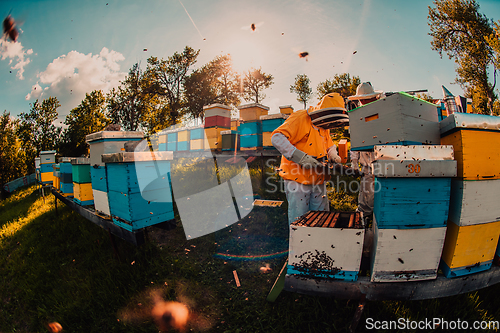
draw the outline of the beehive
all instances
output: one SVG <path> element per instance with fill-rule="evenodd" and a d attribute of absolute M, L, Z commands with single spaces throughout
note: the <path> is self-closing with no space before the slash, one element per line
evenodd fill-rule
<path fill-rule="evenodd" d="M 239 145 L 239 142 L 235 142 L 238 140 L 239 141 L 237 138 L 238 135 L 236 131 L 231 130 L 221 131 L 221 138 L 222 136 L 221 143 L 221 149 L 224 151 L 233 151 L 235 150 L 237 145 Z"/>
<path fill-rule="evenodd" d="M 177 151 L 189 151 L 190 149 L 190 141 L 179 141 L 181 142 L 177 142 Z"/>
<path fill-rule="evenodd" d="M 60 157 L 58 161 L 59 161 L 60 181 L 60 191 L 63 196 L 73 196 L 73 190 L 72 169 L 71 158 L 67 157 Z"/>
<path fill-rule="evenodd" d="M 240 114 L 240 119 L 247 122 L 250 121 L 254 121 L 259 120 L 261 115 L 262 116 L 267 115 L 269 110 L 269 107 L 257 103 L 254 103 L 250 104 L 242 105 L 238 106 L 238 107 Z"/>
<path fill-rule="evenodd" d="M 228 106 L 221 104 L 210 104 L 212 105 L 207 105 L 203 107 L 204 113 L 205 118 L 215 116 L 220 116 L 226 118 L 230 118 L 231 116 L 231 108 Z"/>
<path fill-rule="evenodd" d="M 376 160 L 373 164 L 373 173 L 375 177 L 374 190 L 374 213 L 377 219 L 378 228 L 385 229 L 432 228 L 446 226 L 450 202 L 451 178 L 456 176 L 456 163 L 453 159 L 453 150 L 451 146 L 408 146 L 391 145 L 387 146 L 375 146 L 374 152 Z"/>
<path fill-rule="evenodd" d="M 446 277 L 450 278 L 462 276 L 486 270 L 490 268 L 492 264 L 500 235 L 500 221 L 494 222 L 461 226 L 451 222 L 449 223 L 442 255 L 441 268 Z"/>
<path fill-rule="evenodd" d="M 72 169 L 73 189 L 73 201 L 82 206 L 89 205 L 93 205 L 92 181 L 90 169 L 90 158 L 71 158 Z"/>
<path fill-rule="evenodd" d="M 103 166 L 104 164 L 101 159 L 101 155 L 106 154 L 124 151 L 124 144 L 129 141 L 139 141 L 143 139 L 145 135 L 141 132 L 133 131 L 102 131 L 93 133 L 86 136 L 86 141 L 90 147 L 90 165 L 94 165 Z"/>
<path fill-rule="evenodd" d="M 287 275 L 298 275 L 310 277 L 326 278 L 353 281 L 357 281 L 361 261 L 364 237 L 364 229 L 361 223 L 359 212 L 314 212 L 310 211 L 290 225 L 289 256 Z"/>
<path fill-rule="evenodd" d="M 52 165 L 53 167 L 53 187 L 58 190 L 60 189 L 60 177 L 59 164 L 56 163 Z"/>
<path fill-rule="evenodd" d="M 106 169 L 106 165 L 102 166 L 94 165 L 90 167 L 92 188 L 93 193 L 95 210 L 106 215 L 110 215 L 108 197 L 107 174 Z"/>
<path fill-rule="evenodd" d="M 190 141 L 190 150 L 193 151 L 203 150 L 204 148 L 204 144 L 205 140 L 203 139 L 195 139 Z"/>
<path fill-rule="evenodd" d="M 284 106 L 279 106 L 280 112 L 281 113 L 287 115 L 289 115 L 293 113 L 293 107 L 290 105 L 286 105 Z"/>
<path fill-rule="evenodd" d="M 157 152 L 153 154 L 145 152 L 142 153 L 127 153 L 105 154 L 102 159 L 106 164 L 107 171 L 109 207 L 114 223 L 129 231 L 135 231 L 145 227 L 170 220 L 174 218 L 172 198 L 170 183 L 170 162 L 174 155 L 170 152 Z"/>
<path fill-rule="evenodd" d="M 282 124 L 284 123 L 288 116 L 284 114 L 279 113 L 277 114 L 273 114 L 262 116 L 260 118 L 262 128 L 262 132 L 272 132 Z"/>
<path fill-rule="evenodd" d="M 190 131 L 190 140 L 195 140 L 204 139 L 205 135 L 205 133 L 204 128 L 200 127 L 198 128 L 192 128 Z"/>
<path fill-rule="evenodd" d="M 39 159 L 40 157 L 40 164 L 51 164 L 55 163 L 56 153 L 56 151 L 55 150 L 51 150 L 49 151 L 41 151 L 40 154 Z"/>
<path fill-rule="evenodd" d="M 341 159 L 341 163 L 344 164 L 347 162 L 348 158 L 348 144 L 346 139 L 341 139 L 338 144 L 337 146 L 337 150 L 338 154 Z"/>
<path fill-rule="evenodd" d="M 455 158 L 458 163 L 458 177 L 468 180 L 500 179 L 500 118 L 495 116 L 482 115 L 478 114 L 455 113 L 440 122 L 441 140 L 441 144 L 453 145 L 455 152 Z"/>
<path fill-rule="evenodd" d="M 189 130 L 182 130 L 177 133 L 177 142 L 185 142 L 190 140 L 190 134 Z"/>
<path fill-rule="evenodd" d="M 265 149 L 274 149 L 271 138 L 272 138 L 272 132 L 263 132 L 262 135 L 262 147 Z"/>
<path fill-rule="evenodd" d="M 435 279 L 437 275 L 441 254 L 446 233 L 446 227 L 406 229 L 379 229 L 378 224 L 376 216 L 374 218 L 374 245 L 372 253 L 372 257 L 371 282 L 399 282 Z"/>
<path fill-rule="evenodd" d="M 228 129 L 232 128 L 231 127 L 231 119 L 230 117 L 216 116 L 211 116 L 209 117 L 205 117 L 205 121 L 204 126 L 205 128 L 216 127 L 220 127 Z"/>
<path fill-rule="evenodd" d="M 440 144 L 439 126 L 437 112 L 437 106 L 404 93 L 395 93 L 395 94 L 349 111 L 349 119 L 351 146 L 351 150 L 363 150 L 372 149 L 374 145 L 382 145 L 396 143 L 407 145 L 424 144 L 430 144 L 435 145 Z"/>

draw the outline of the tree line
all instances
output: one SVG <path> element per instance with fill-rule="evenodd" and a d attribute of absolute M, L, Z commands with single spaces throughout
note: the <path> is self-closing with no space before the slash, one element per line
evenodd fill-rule
<path fill-rule="evenodd" d="M 252 68 L 241 74 L 232 71 L 232 64 L 230 55 L 218 56 L 197 69 L 193 69 L 200 51 L 186 46 L 182 52 L 176 52 L 166 59 L 148 58 L 145 70 L 139 63 L 134 64 L 121 84 L 106 94 L 98 90 L 88 93 L 79 105 L 70 111 L 64 122 L 66 128 L 57 127 L 54 123 L 58 116 L 59 101 L 55 96 L 32 103 L 28 112 L 22 113 L 16 120 L 6 111 L 0 115 L 0 185 L 34 171 L 34 159 L 41 151 L 56 149 L 62 156 L 77 157 L 87 153 L 86 135 L 103 129 L 109 124 L 119 124 L 123 130 L 131 131 L 140 130 L 150 134 L 179 123 L 183 119 L 203 118 L 203 106 L 215 103 L 221 103 L 236 108 L 242 100 L 259 103 L 266 97 L 264 91 L 274 83 L 273 75 L 263 72 L 261 68 Z M 455 81 L 464 89 L 466 97 L 472 97 L 474 112 L 486 114 L 500 114 L 500 103 L 495 91 L 497 70 L 500 65 L 500 21 L 495 23 L 479 12 L 479 6 L 475 0 L 434 0 L 434 7 L 429 6 L 428 24 L 430 28 L 431 48 L 455 61 L 457 77 Z M 327 93 L 337 92 L 346 97 L 356 93 L 356 87 L 361 81 L 358 76 L 342 73 L 319 83 L 316 88 L 316 94 L 319 99 Z M 313 94 L 307 74 L 298 74 L 289 91 L 297 95 L 297 100 L 306 107 Z"/>

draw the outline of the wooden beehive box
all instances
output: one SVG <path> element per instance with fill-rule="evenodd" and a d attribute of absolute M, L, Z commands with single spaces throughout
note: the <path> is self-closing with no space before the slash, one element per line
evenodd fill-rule
<path fill-rule="evenodd" d="M 308 277 L 336 279 L 350 281 L 357 281 L 361 261 L 364 237 L 364 229 L 361 223 L 359 212 L 318 212 L 310 211 L 290 225 L 289 256 L 287 275 L 300 275 Z"/>
<path fill-rule="evenodd" d="M 441 268 L 446 277 L 450 278 L 462 276 L 490 269 L 492 264 L 500 235 L 500 221 L 494 222 L 461 226 L 451 222 L 449 223 L 442 255 Z"/>
<path fill-rule="evenodd" d="M 272 132 L 263 132 L 262 135 L 262 144 L 263 148 L 270 149 L 274 148 L 271 138 L 272 138 Z"/>
<path fill-rule="evenodd" d="M 218 116 L 229 118 L 231 117 L 231 107 L 221 104 L 210 104 L 212 105 L 207 105 L 203 107 L 204 113 L 205 118 L 209 117 Z"/>
<path fill-rule="evenodd" d="M 294 111 L 292 106 L 290 105 L 286 105 L 284 106 L 279 106 L 280 112 L 281 113 L 287 115 L 289 115 L 293 113 L 293 111 Z"/>
<path fill-rule="evenodd" d="M 435 279 L 437 275 L 441 254 L 446 233 L 446 227 L 407 229 L 379 229 L 376 217 L 374 217 L 374 242 L 372 254 L 371 282 L 398 282 L 413 281 Z"/>
<path fill-rule="evenodd" d="M 260 118 L 262 128 L 262 132 L 272 132 L 282 124 L 283 124 L 288 117 L 287 115 L 280 113 L 276 114 L 273 114 L 262 116 Z"/>
<path fill-rule="evenodd" d="M 73 201 L 78 204 L 82 206 L 94 205 L 94 200 L 93 196 L 92 187 L 91 183 L 73 183 Z"/>
<path fill-rule="evenodd" d="M 40 154 L 39 159 L 40 157 L 40 164 L 51 164 L 55 163 L 56 159 L 56 152 L 55 150 L 51 150 L 49 151 L 41 151 Z"/>
<path fill-rule="evenodd" d="M 486 180 L 477 181 L 454 179 L 451 183 L 451 192 L 449 220 L 460 226 L 500 221 L 500 206 L 499 202 L 500 194 L 500 179 Z"/>
<path fill-rule="evenodd" d="M 170 183 L 170 163 L 174 154 L 170 152 L 157 152 L 151 153 L 145 152 L 135 153 L 127 153 L 105 154 L 102 158 L 106 164 L 108 188 L 108 197 L 110 213 L 113 219 L 114 223 L 129 231 L 135 231 L 145 227 L 170 220 L 174 218 L 172 198 Z"/>
<path fill-rule="evenodd" d="M 74 183 L 91 183 L 90 166 L 90 159 L 88 158 L 74 158 L 71 160 L 72 168 L 72 179 Z"/>
<path fill-rule="evenodd" d="M 259 120 L 261 116 L 267 115 L 269 110 L 269 107 L 257 103 L 253 103 L 251 104 L 247 104 L 238 106 L 238 107 L 240 114 L 240 119 L 243 121 L 255 121 Z"/>
<path fill-rule="evenodd" d="M 94 165 L 90 169 L 91 173 L 92 191 L 93 191 L 94 203 L 95 210 L 106 215 L 110 215 L 108 197 L 107 174 L 106 169 L 106 165 L 102 166 Z"/>
<path fill-rule="evenodd" d="M 374 151 L 376 160 L 372 165 L 375 178 L 374 189 L 374 214 L 377 218 L 378 228 L 385 229 L 400 229 L 445 227 L 447 222 L 450 202 L 451 178 L 456 176 L 456 163 L 453 159 L 453 150 L 451 146 L 429 145 L 407 146 L 393 145 L 375 146 Z"/>
<path fill-rule="evenodd" d="M 439 125 L 436 105 L 424 101 L 404 93 L 397 93 L 392 95 L 352 110 L 349 113 L 349 119 L 351 146 L 351 150 L 365 150 L 372 149 L 374 145 L 382 145 L 394 143 L 398 143 L 406 145 L 425 144 L 430 144 L 435 145 L 440 143 Z"/>
<path fill-rule="evenodd" d="M 216 116 L 209 116 L 211 117 L 206 117 L 205 120 L 204 126 L 205 128 L 216 127 L 220 127 L 228 129 L 232 128 L 231 127 L 231 119 L 230 117 Z"/>
<path fill-rule="evenodd" d="M 221 149 L 224 151 L 233 151 L 236 149 L 236 145 L 240 143 L 238 142 L 239 143 L 236 142 L 237 138 L 238 135 L 236 131 L 231 130 L 221 131 L 222 140 L 221 141 Z"/>
<path fill-rule="evenodd" d="M 468 180 L 500 179 L 500 117 L 476 114 L 459 113 L 455 113 L 440 122 L 441 140 L 441 144 L 453 145 L 455 152 L 455 158 L 458 163 L 458 177 Z"/>
<path fill-rule="evenodd" d="M 120 152 L 124 151 L 124 144 L 129 141 L 141 141 L 144 137 L 143 132 L 131 131 L 101 131 L 99 132 L 93 133 L 86 136 L 86 141 L 90 147 L 90 165 L 96 165 L 103 166 L 104 164 L 101 159 L 101 155 Z"/>

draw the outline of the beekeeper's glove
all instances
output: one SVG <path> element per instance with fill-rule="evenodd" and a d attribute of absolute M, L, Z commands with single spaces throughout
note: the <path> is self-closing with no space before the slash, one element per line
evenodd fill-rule
<path fill-rule="evenodd" d="M 318 167 L 323 169 L 324 165 L 311 156 L 296 148 L 291 157 L 291 161 L 292 161 L 307 169 L 313 168 L 317 168 Z"/>
<path fill-rule="evenodd" d="M 341 158 L 338 154 L 335 144 L 328 149 L 327 153 L 329 161 L 335 163 L 341 163 Z"/>

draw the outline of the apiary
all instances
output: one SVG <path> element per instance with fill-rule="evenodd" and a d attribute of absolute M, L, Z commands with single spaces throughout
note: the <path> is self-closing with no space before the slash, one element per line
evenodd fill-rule
<path fill-rule="evenodd" d="M 459 113 L 455 113 L 440 122 L 441 140 L 441 144 L 453 145 L 455 152 L 455 158 L 458 163 L 458 177 L 467 180 L 483 180 L 500 179 L 500 117 L 477 114 Z"/>
<path fill-rule="evenodd" d="M 377 218 L 378 228 L 383 229 L 401 229 L 445 227 L 447 222 L 450 203 L 451 178 L 456 176 L 456 163 L 453 159 L 453 150 L 452 146 L 429 145 L 403 146 L 399 145 L 384 145 L 374 147 L 375 161 L 372 165 L 375 178 L 374 189 L 374 214 Z"/>
<path fill-rule="evenodd" d="M 129 141 L 140 141 L 144 138 L 144 134 L 142 132 L 130 131 L 102 131 L 93 133 L 86 136 L 86 141 L 90 147 L 90 165 L 105 166 L 101 159 L 101 155 L 105 154 L 121 152 L 124 151 L 124 144 Z"/>
<path fill-rule="evenodd" d="M 448 223 L 448 228 L 445 242 L 442 254 L 441 268 L 446 277 L 450 278 L 462 276 L 482 271 L 487 270 L 491 267 L 495 254 L 500 234 L 500 221 L 494 222 L 460 226 L 452 222 Z"/>
<path fill-rule="evenodd" d="M 238 106 L 238 107 L 240 114 L 240 120 L 247 122 L 255 121 L 259 120 L 261 116 L 263 116 L 268 115 L 269 107 L 257 103 L 253 103 L 251 104 L 247 104 Z"/>
<path fill-rule="evenodd" d="M 435 279 L 437 275 L 440 259 L 446 233 L 446 227 L 423 228 L 407 229 L 380 229 L 378 223 L 376 215 L 374 218 L 374 242 L 372 254 L 371 282 L 398 282 L 413 281 Z"/>
<path fill-rule="evenodd" d="M 372 149 L 374 145 L 383 145 L 397 143 L 406 145 L 425 144 L 435 145 L 440 144 L 440 140 L 439 125 L 436 105 L 427 102 L 405 93 L 400 92 L 349 111 L 349 119 L 351 146 L 351 150 L 367 150 Z"/>
<path fill-rule="evenodd" d="M 216 116 L 219 116 L 225 118 L 229 118 L 230 120 L 231 114 L 231 108 L 228 106 L 221 104 L 210 104 L 212 105 L 207 105 L 203 107 L 204 113 L 205 118 Z"/>
<path fill-rule="evenodd" d="M 145 227 L 170 220 L 174 218 L 171 188 L 170 183 L 170 163 L 174 154 L 170 152 L 137 152 L 135 153 L 125 153 L 105 154 L 102 158 L 106 164 L 108 188 L 108 197 L 110 213 L 113 219 L 114 223 L 129 231 L 135 231 Z"/>
<path fill-rule="evenodd" d="M 353 281 L 357 281 L 361 261 L 364 237 L 364 228 L 361 223 L 359 212 L 324 212 L 310 211 L 290 225 L 289 258 L 287 270 L 287 275 L 299 275 L 307 277 L 313 277 Z"/>
<path fill-rule="evenodd" d="M 73 191 L 73 201 L 82 206 L 90 205 L 94 205 L 93 199 L 92 186 L 90 168 L 90 158 L 71 158 L 72 169 Z"/>

